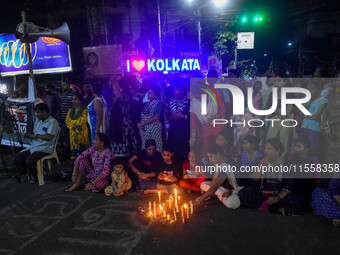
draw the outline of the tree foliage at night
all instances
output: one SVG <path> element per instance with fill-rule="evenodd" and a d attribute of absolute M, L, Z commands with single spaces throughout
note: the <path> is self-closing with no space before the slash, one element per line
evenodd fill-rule
<path fill-rule="evenodd" d="M 216 33 L 214 47 L 216 53 L 221 56 L 228 54 L 232 54 L 233 56 L 235 49 L 236 45 L 235 43 L 237 40 L 237 32 L 236 23 L 234 22 L 227 22 L 219 28 L 218 32 Z"/>

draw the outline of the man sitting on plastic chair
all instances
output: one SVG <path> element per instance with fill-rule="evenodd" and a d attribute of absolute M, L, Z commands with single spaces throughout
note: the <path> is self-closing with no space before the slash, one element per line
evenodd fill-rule
<path fill-rule="evenodd" d="M 48 107 L 45 103 L 40 103 L 34 108 L 37 119 L 34 125 L 34 129 L 33 134 L 25 134 L 25 137 L 31 138 L 30 146 L 22 151 L 14 157 L 14 164 L 18 167 L 23 167 L 28 169 L 30 177 L 30 183 L 34 183 L 37 178 L 37 172 L 36 168 L 37 164 L 37 161 L 46 156 L 53 153 L 54 147 L 57 137 L 60 128 L 57 120 L 50 116 Z"/>

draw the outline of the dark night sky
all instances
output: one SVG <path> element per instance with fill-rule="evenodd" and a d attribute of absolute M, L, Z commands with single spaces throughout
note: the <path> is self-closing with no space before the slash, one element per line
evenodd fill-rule
<path fill-rule="evenodd" d="M 240 24 L 240 19 L 242 15 L 252 16 L 256 14 L 260 14 L 264 16 L 264 21 L 256 26 L 252 25 L 247 28 L 243 28 L 243 31 L 255 31 L 255 50 L 251 51 L 240 51 L 240 56 L 245 55 L 268 62 L 272 55 L 277 58 L 287 51 L 287 42 L 294 39 L 294 28 L 291 23 L 292 4 L 301 0 L 276 1 L 262 0 L 229 0 L 226 6 L 220 9 L 216 8 L 213 4 L 209 4 L 209 0 L 197 0 L 199 6 L 203 6 L 201 10 L 201 16 L 203 32 L 203 41 L 205 49 L 212 50 L 215 34 L 220 25 L 226 20 L 237 20 Z M 82 57 L 81 48 L 85 46 L 89 46 L 89 39 L 87 35 L 86 6 L 87 1 L 83 0 L 47 0 L 43 1 L 25 0 L 17 0 L 15 1 L 3 1 L 0 11 L 1 22 L 0 23 L 0 33 L 13 33 L 18 23 L 21 23 L 21 10 L 27 10 L 27 16 L 28 20 L 43 27 L 48 26 L 48 21 L 46 17 L 46 11 L 53 11 L 57 10 L 57 22 L 51 25 L 52 28 L 59 27 L 64 20 L 69 24 L 71 32 L 71 51 L 74 65 L 76 66 L 74 75 L 80 77 L 82 72 Z M 191 33 L 193 45 L 197 44 L 197 31 L 194 12 L 193 13 L 194 6 L 190 5 L 184 0 L 161 0 L 162 13 L 167 12 L 185 24 L 189 38 Z M 151 10 L 156 19 L 156 4 L 155 11 Z M 267 60 L 263 56 L 264 52 L 268 54 Z M 154 32 L 157 26 L 153 26 Z M 157 38 L 157 33 L 153 36 Z M 191 18 L 192 22 L 188 22 Z M 111 0 L 110 3 L 115 3 Z"/>

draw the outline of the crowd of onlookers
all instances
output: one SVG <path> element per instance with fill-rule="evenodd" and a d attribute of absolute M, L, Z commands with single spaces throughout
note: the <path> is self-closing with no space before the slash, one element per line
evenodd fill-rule
<path fill-rule="evenodd" d="M 232 173 L 210 176 L 202 171 L 195 171 L 196 166 L 218 165 L 245 166 L 251 167 L 261 165 L 282 166 L 292 164 L 303 168 L 311 166 L 329 168 L 322 164 L 333 164 L 334 169 L 339 171 L 340 141 L 340 81 L 327 79 L 333 77 L 321 68 L 316 73 L 314 78 L 299 80 L 290 79 L 282 71 L 274 71 L 264 77 L 248 80 L 239 77 L 235 71 L 228 79 L 219 79 L 216 71 L 209 71 L 206 77 L 196 72 L 187 77 L 167 76 L 139 79 L 132 75 L 126 76 L 119 80 L 114 79 L 86 81 L 81 90 L 72 88 L 70 82 L 63 81 L 61 96 L 56 92 L 56 88 L 51 84 L 46 85 L 39 98 L 45 103 L 36 105 L 37 120 L 34 135 L 28 136 L 33 142 L 32 147 L 18 154 L 22 166 L 30 166 L 33 180 L 35 174 L 32 163 L 40 157 L 38 146 L 42 144 L 49 150 L 60 132 L 60 141 L 69 153 L 69 157 L 75 160 L 72 175 L 73 185 L 66 191 L 72 191 L 83 185 L 94 193 L 103 190 L 105 194 L 120 196 L 133 187 L 141 194 L 161 192 L 170 193 L 179 186 L 181 192 L 203 192 L 196 200 L 197 205 L 214 194 L 229 208 L 235 209 L 240 206 L 268 210 L 286 215 L 300 215 L 304 212 L 313 210 L 317 213 L 334 220 L 334 225 L 339 224 L 340 216 L 340 175 L 327 176 L 330 180 L 329 187 L 325 187 L 325 176 L 320 174 L 321 170 L 307 176 L 301 174 L 289 178 L 280 173 L 263 174 L 259 172 L 253 173 L 241 177 Z M 233 115 L 233 98 L 227 90 L 216 89 L 222 100 L 222 106 L 208 101 L 207 114 L 202 115 L 200 104 L 200 92 L 193 91 L 190 78 L 200 79 L 212 88 L 217 83 L 230 83 L 238 86 L 245 92 L 248 86 L 253 88 L 253 104 L 256 109 L 269 109 L 272 104 L 272 89 L 285 87 L 297 86 L 307 88 L 311 93 L 311 99 L 305 106 L 312 115 L 305 116 L 291 105 L 286 106 L 287 115 L 281 115 L 281 103 L 271 116 L 254 116 L 247 108 L 244 115 Z M 240 125 L 233 126 L 221 125 L 214 128 L 211 124 L 214 118 L 231 119 L 238 123 L 252 119 L 295 119 L 299 124 L 295 127 L 284 127 L 278 122 L 258 128 Z"/>

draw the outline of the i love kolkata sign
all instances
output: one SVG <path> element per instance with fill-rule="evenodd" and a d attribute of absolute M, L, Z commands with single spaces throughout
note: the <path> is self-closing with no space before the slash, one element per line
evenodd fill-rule
<path fill-rule="evenodd" d="M 168 71 L 166 72 L 173 71 L 192 71 L 201 70 L 201 68 L 199 60 L 194 58 L 182 59 L 149 59 L 143 60 L 145 59 L 126 60 L 126 71 L 129 72 L 161 72 Z"/>

